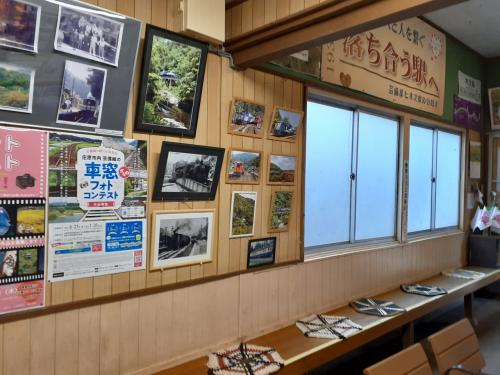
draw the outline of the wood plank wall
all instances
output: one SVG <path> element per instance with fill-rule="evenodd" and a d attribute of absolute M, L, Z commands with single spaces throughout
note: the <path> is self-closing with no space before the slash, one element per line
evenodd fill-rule
<path fill-rule="evenodd" d="M 226 159 L 222 167 L 218 191 L 215 201 L 197 202 L 149 202 L 149 228 L 151 228 L 151 213 L 156 210 L 216 209 L 215 232 L 213 246 L 213 261 L 202 265 L 187 266 L 161 271 L 138 271 L 48 284 L 47 305 L 63 304 L 181 282 L 246 270 L 248 238 L 229 239 L 229 224 L 231 195 L 233 191 L 254 191 L 258 192 L 257 203 L 255 238 L 268 236 L 267 225 L 271 195 L 275 190 L 294 190 L 294 200 L 290 222 L 290 231 L 277 234 L 278 240 L 276 258 L 278 263 L 300 260 L 300 236 L 301 220 L 299 214 L 301 188 L 298 182 L 296 187 L 271 187 L 265 183 L 266 173 L 262 173 L 260 185 L 225 184 L 226 163 Z M 230 104 L 233 97 L 241 97 L 265 103 L 267 108 L 266 125 L 269 121 L 274 105 L 303 110 L 303 84 L 254 70 L 236 71 L 230 68 L 228 59 L 209 53 L 203 89 L 197 132 L 195 139 L 137 133 L 132 132 L 140 66 L 139 59 L 126 128 L 126 137 L 148 140 L 148 164 L 150 191 L 151 195 L 162 142 L 167 141 L 231 148 L 258 150 L 263 152 L 262 171 L 266 170 L 268 154 L 273 153 L 296 155 L 298 160 L 302 159 L 301 133 L 296 143 L 276 141 L 231 135 L 227 133 Z M 91 0 L 87 2 L 139 19 L 144 22 L 175 31 L 180 31 L 181 15 L 178 11 L 179 0 Z M 301 165 L 299 161 L 297 181 L 301 181 Z M 151 244 L 151 229 L 148 237 Z"/>
<path fill-rule="evenodd" d="M 324 311 L 346 304 L 351 298 L 383 292 L 396 287 L 402 282 L 418 280 L 437 273 L 446 268 L 464 264 L 466 236 L 460 233 L 444 237 L 346 255 L 251 273 L 193 286 L 135 298 L 0 324 L 0 375 L 81 374 L 104 374 L 147 373 L 174 365 L 229 343 L 252 337 L 294 322 L 298 318 L 314 312 Z M 301 148 L 290 144 L 232 136 L 226 133 L 229 102 L 233 95 L 263 101 L 270 106 L 276 104 L 301 109 L 303 104 L 303 88 L 301 84 L 257 71 L 236 72 L 230 69 L 226 60 L 210 54 L 206 74 L 197 136 L 193 143 L 260 149 L 266 152 L 296 153 L 301 158 Z M 201 266 L 191 266 L 163 272 L 142 271 L 54 284 L 48 291 L 48 304 L 71 302 L 226 273 L 244 268 L 246 257 L 246 240 L 228 240 L 229 193 L 239 187 L 225 185 L 222 180 L 216 201 L 189 203 L 150 203 L 150 209 L 217 208 L 219 217 L 216 240 L 216 262 Z M 88 0 L 93 3 L 172 30 L 179 30 L 178 0 Z M 253 0 L 251 17 L 244 16 L 245 26 L 234 21 L 232 28 L 246 30 L 275 19 L 316 1 L 300 0 Z M 300 221 L 297 211 L 289 234 L 279 234 L 278 262 L 299 259 Z M 132 133 L 133 110 L 128 115 L 127 136 L 149 141 L 150 182 L 152 180 L 162 140 L 194 141 Z M 264 235 L 271 188 L 262 185 L 241 187 L 259 192 L 257 235 Z M 130 108 L 134 108 L 137 79 Z M 241 12 L 245 2 L 234 12 Z M 302 192 L 297 187 L 296 198 Z"/>

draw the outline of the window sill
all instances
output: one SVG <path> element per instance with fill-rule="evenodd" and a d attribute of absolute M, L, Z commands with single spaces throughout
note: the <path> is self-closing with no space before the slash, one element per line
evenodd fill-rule
<path fill-rule="evenodd" d="M 440 231 L 431 233 L 427 233 L 409 236 L 408 241 L 404 243 L 394 240 L 385 242 L 362 244 L 354 244 L 343 246 L 334 247 L 330 250 L 314 253 L 310 255 L 305 255 L 304 263 L 319 261 L 336 257 L 361 253 L 368 253 L 368 252 L 400 247 L 420 242 L 434 239 L 443 238 L 464 234 L 465 232 L 459 229 L 451 229 L 453 230 Z"/>

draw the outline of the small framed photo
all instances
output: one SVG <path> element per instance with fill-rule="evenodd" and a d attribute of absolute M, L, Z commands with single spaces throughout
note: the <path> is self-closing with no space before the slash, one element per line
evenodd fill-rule
<path fill-rule="evenodd" d="M 489 98 L 490 109 L 491 127 L 492 130 L 500 130 L 500 87 L 495 88 L 491 88 L 488 90 Z"/>
<path fill-rule="evenodd" d="M 212 245 L 213 227 L 215 210 L 190 210 L 188 211 L 157 211 L 153 213 L 153 248 L 151 254 L 150 269 L 160 269 L 174 267 L 191 264 L 198 264 L 212 261 Z"/>
<path fill-rule="evenodd" d="M 257 192 L 248 192 L 240 191 L 232 193 L 230 225 L 230 238 L 234 238 L 250 236 L 254 236 L 255 220 L 256 208 Z"/>
<path fill-rule="evenodd" d="M 230 111 L 228 132 L 232 134 L 259 138 L 263 138 L 264 129 L 265 109 L 265 105 L 255 102 L 249 100 L 236 98 L 232 102 Z"/>
<path fill-rule="evenodd" d="M 269 127 L 268 138 L 271 139 L 292 142 L 296 142 L 297 134 L 301 127 L 304 113 L 300 111 L 293 110 L 280 107 L 275 107 L 271 119 L 271 123 Z"/>
<path fill-rule="evenodd" d="M 0 0 L 0 46 L 21 50 L 34 53 L 38 53 L 38 42 L 40 21 L 41 7 L 25 1 L 17 0 Z"/>
<path fill-rule="evenodd" d="M 0 110 L 19 112 L 32 113 L 33 93 L 34 88 L 35 70 L 12 65 L 5 64 L 0 62 Z"/>
<path fill-rule="evenodd" d="M 288 155 L 284 155 L 271 154 L 269 157 L 268 164 L 267 183 L 273 185 L 295 185 L 296 167 L 296 156 Z"/>
<path fill-rule="evenodd" d="M 274 264 L 275 260 L 276 244 L 276 237 L 270 237 L 268 238 L 263 238 L 249 241 L 248 245 L 247 268 L 251 268 L 268 265 Z"/>
<path fill-rule="evenodd" d="M 93 66 L 67 60 L 65 64 L 64 76 L 56 123 L 99 128 L 100 124 L 103 105 L 106 82 L 107 70 Z"/>
<path fill-rule="evenodd" d="M 167 134 L 172 134 L 180 136 L 195 137 L 200 103 L 208 51 L 208 44 L 147 24 L 146 31 L 143 59 L 135 123 L 135 130 Z"/>
<path fill-rule="evenodd" d="M 259 151 L 230 149 L 228 158 L 226 180 L 227 183 L 245 184 L 260 184 L 261 168 L 261 152 Z"/>
<path fill-rule="evenodd" d="M 289 224 L 289 220 L 291 213 L 293 195 L 293 191 L 275 191 L 272 195 L 271 199 L 271 203 L 269 219 L 269 225 L 268 232 L 279 232 L 288 231 Z"/>
<path fill-rule="evenodd" d="M 225 150 L 221 148 L 166 142 L 163 142 L 157 171 L 152 200 L 211 200 L 215 199 L 216 192 L 219 181 L 221 168 Z"/>
<path fill-rule="evenodd" d="M 124 24 L 103 16 L 106 12 L 75 6 L 66 6 L 60 5 L 56 30 L 57 30 L 54 41 L 54 49 L 58 51 L 117 67 L 120 54 Z"/>

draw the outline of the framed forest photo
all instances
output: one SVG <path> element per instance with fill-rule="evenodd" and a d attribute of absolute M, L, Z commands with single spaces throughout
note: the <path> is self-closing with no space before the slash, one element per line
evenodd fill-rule
<path fill-rule="evenodd" d="M 234 238 L 250 236 L 254 235 L 257 196 L 257 192 L 236 191 L 232 193 L 230 225 L 230 238 Z"/>
<path fill-rule="evenodd" d="M 293 191 L 276 191 L 272 194 L 271 201 L 271 205 L 269 219 L 269 224 L 268 233 L 277 232 L 288 231 L 289 223 L 291 212 L 293 196 Z"/>
<path fill-rule="evenodd" d="M 141 131 L 195 137 L 208 50 L 208 44 L 147 24 L 141 75 L 135 124 L 135 129 Z"/>
<path fill-rule="evenodd" d="M 232 134 L 252 137 L 263 138 L 265 114 L 266 110 L 265 105 L 245 99 L 236 98 L 232 100 L 229 119 L 228 132 Z"/>
<path fill-rule="evenodd" d="M 296 165 L 296 156 L 290 155 L 284 155 L 270 154 L 268 162 L 267 179 L 267 183 L 271 185 L 295 185 Z"/>
<path fill-rule="evenodd" d="M 152 200 L 214 200 L 219 180 L 221 168 L 225 150 L 221 148 L 167 142 L 163 142 L 157 171 Z"/>

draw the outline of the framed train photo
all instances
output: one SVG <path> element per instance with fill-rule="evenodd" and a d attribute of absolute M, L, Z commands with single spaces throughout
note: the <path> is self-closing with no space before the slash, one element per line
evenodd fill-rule
<path fill-rule="evenodd" d="M 152 200 L 211 200 L 215 199 L 216 192 L 219 181 L 220 173 L 225 150 L 221 148 L 167 142 L 163 142 L 161 152 L 153 193 Z"/>
<path fill-rule="evenodd" d="M 190 210 L 188 211 L 156 211 L 153 215 L 153 248 L 151 254 L 150 269 L 160 269 L 174 267 L 191 264 L 198 264 L 212 261 L 212 253 L 211 249 L 213 232 L 213 226 L 215 210 Z"/>

